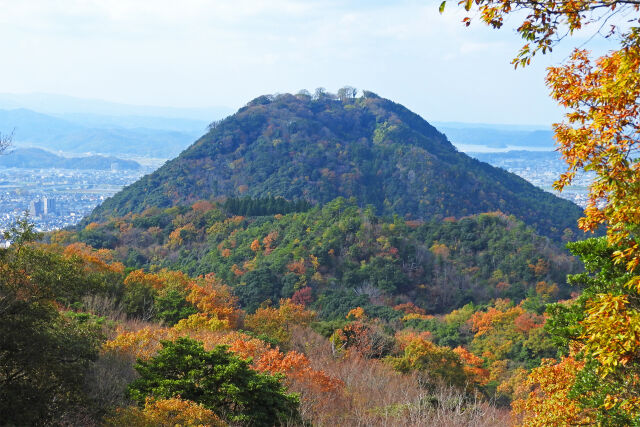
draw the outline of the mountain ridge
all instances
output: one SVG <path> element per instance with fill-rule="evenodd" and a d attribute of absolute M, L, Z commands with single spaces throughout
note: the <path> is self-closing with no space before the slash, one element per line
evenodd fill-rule
<path fill-rule="evenodd" d="M 445 136 L 421 117 L 399 104 L 366 91 L 362 97 L 340 99 L 328 94 L 317 96 L 283 94 L 275 96 L 264 95 L 254 99 L 235 114 L 212 124 L 208 133 L 158 170 L 126 188 L 96 208 L 87 221 L 103 220 L 111 216 L 121 216 L 129 212 L 138 213 L 149 207 L 165 207 L 225 196 L 243 196 L 258 197 L 281 196 L 291 200 L 304 199 L 313 203 L 325 203 L 339 196 L 356 198 L 361 206 L 371 204 L 383 215 L 399 214 L 411 219 L 452 216 L 457 217 L 498 210 L 515 216 L 545 235 L 558 239 L 566 228 L 576 230 L 575 223 L 581 212 L 579 207 L 535 187 L 523 179 L 458 152 Z"/>
<path fill-rule="evenodd" d="M 64 157 L 39 148 L 17 148 L 10 151 L 4 155 L 0 157 L 0 166 L 33 169 L 45 169 L 49 168 L 72 169 L 99 170 L 109 170 L 115 168 L 119 170 L 138 170 L 142 167 L 138 162 L 131 160 L 126 160 L 110 156 L 101 156 L 97 155 L 77 157 Z"/>

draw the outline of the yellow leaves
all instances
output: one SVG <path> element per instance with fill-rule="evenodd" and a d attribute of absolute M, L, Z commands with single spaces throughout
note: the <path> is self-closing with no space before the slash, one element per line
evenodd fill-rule
<path fill-rule="evenodd" d="M 96 222 L 91 222 L 85 227 L 85 231 L 91 231 L 95 230 L 100 227 L 100 224 Z"/>
<path fill-rule="evenodd" d="M 416 313 L 411 313 L 404 316 L 400 319 L 404 322 L 416 319 L 423 320 L 427 320 L 432 318 L 435 316 Z"/>
<path fill-rule="evenodd" d="M 149 326 L 136 331 L 125 331 L 119 328 L 118 335 L 112 340 L 110 340 L 103 344 L 103 351 L 109 352 L 111 351 L 136 358 L 149 359 L 161 348 L 160 341 L 168 338 L 170 332 L 167 328 L 153 327 Z"/>
<path fill-rule="evenodd" d="M 520 426 L 535 427 L 533 426 L 588 425 L 595 421 L 589 413 L 581 408 L 577 402 L 570 399 L 567 394 L 573 385 L 577 374 L 585 364 L 568 356 L 557 363 L 553 360 L 543 360 L 541 366 L 532 370 L 527 379 L 526 384 L 532 389 L 525 398 L 516 400 L 511 404 L 515 413 L 521 415 Z"/>
<path fill-rule="evenodd" d="M 185 319 L 181 319 L 173 328 L 176 332 L 189 331 L 200 331 L 204 330 L 214 332 L 229 328 L 229 321 L 225 319 L 223 320 L 218 319 L 215 314 L 211 316 L 201 313 L 196 313 Z"/>
<path fill-rule="evenodd" d="M 615 296 L 607 294 L 602 294 L 587 303 L 586 316 L 582 323 L 584 330 L 582 338 L 585 343 L 584 350 L 597 359 L 600 364 L 597 371 L 603 378 L 610 374 L 617 368 L 625 365 L 640 349 L 640 313 L 629 306 L 628 296 L 624 295 Z"/>
<path fill-rule="evenodd" d="M 185 239 L 189 239 L 196 234 L 196 230 L 194 224 L 189 223 L 181 227 L 176 228 L 175 230 L 170 233 L 169 237 L 168 246 L 174 248 L 179 246 L 183 244 Z"/>
<path fill-rule="evenodd" d="M 192 401 L 175 398 L 155 400 L 148 398 L 143 409 L 135 407 L 122 408 L 118 410 L 116 416 L 106 419 L 106 425 L 111 426 L 150 427 L 150 426 L 161 427 L 222 427 L 228 425 L 210 410 Z"/>
<path fill-rule="evenodd" d="M 287 343 L 290 339 L 290 330 L 293 325 L 305 326 L 309 325 L 315 318 L 315 312 L 308 310 L 302 305 L 293 303 L 290 299 L 281 299 L 279 308 L 267 307 L 260 308 L 253 314 L 246 317 L 245 322 L 245 326 L 256 333 L 265 334 L 283 343 Z"/>

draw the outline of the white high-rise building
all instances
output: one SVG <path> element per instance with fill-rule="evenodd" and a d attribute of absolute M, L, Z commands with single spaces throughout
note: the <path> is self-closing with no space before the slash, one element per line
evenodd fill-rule
<path fill-rule="evenodd" d="M 56 207 L 56 200 L 51 198 L 44 197 L 42 201 L 43 207 L 43 211 L 44 215 L 55 214 L 57 210 Z"/>

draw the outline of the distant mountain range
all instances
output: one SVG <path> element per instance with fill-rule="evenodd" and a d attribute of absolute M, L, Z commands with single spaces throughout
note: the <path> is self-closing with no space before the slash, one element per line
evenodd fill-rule
<path fill-rule="evenodd" d="M 360 98 L 339 100 L 330 96 L 316 98 L 300 95 L 261 96 L 220 122 L 179 156 L 109 199 L 96 209 L 89 220 L 103 220 L 112 215 L 121 216 L 129 212 L 140 212 L 149 207 L 168 207 L 221 196 L 248 196 L 255 197 L 282 196 L 289 200 L 304 199 L 313 203 L 324 203 L 339 196 L 354 197 L 360 206 L 372 205 L 382 215 L 398 214 L 413 219 L 454 216 L 458 217 L 496 210 L 515 216 L 545 235 L 558 238 L 565 228 L 575 229 L 581 211 L 578 206 L 539 189 L 513 174 L 473 159 L 457 151 L 446 137 L 423 119 L 402 106 L 368 91 Z"/>
<path fill-rule="evenodd" d="M 4 155 L 0 156 L 0 167 L 34 168 L 39 169 L 51 168 L 72 169 L 97 170 L 108 170 L 112 169 L 123 170 L 139 170 L 142 166 L 135 161 L 103 156 L 63 157 L 41 149 L 35 148 L 17 148 Z"/>
<path fill-rule="evenodd" d="M 49 94 L 0 94 L 0 132 L 7 134 L 14 130 L 14 141 L 16 146 L 33 146 L 49 150 L 76 153 L 124 154 L 160 158 L 170 158 L 178 154 L 196 138 L 204 133 L 208 124 L 229 114 L 231 110 L 224 107 L 200 108 L 181 108 L 138 106 Z"/>
<path fill-rule="evenodd" d="M 97 116 L 80 116 L 68 117 L 72 120 L 63 119 L 25 109 L 0 110 L 0 132 L 14 134 L 14 141 L 17 146 L 33 146 L 50 150 L 79 153 L 124 154 L 163 158 L 168 158 L 176 155 L 186 147 L 188 143 L 201 134 L 206 128 L 203 122 L 199 130 L 186 131 L 166 130 L 147 128 L 128 128 L 120 125 L 126 120 L 132 121 L 132 118 L 116 120 L 112 119 L 113 123 L 108 123 L 109 118 L 101 118 Z"/>

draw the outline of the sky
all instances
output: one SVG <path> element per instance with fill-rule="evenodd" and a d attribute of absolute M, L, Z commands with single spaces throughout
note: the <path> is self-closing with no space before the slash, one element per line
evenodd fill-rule
<path fill-rule="evenodd" d="M 0 93 L 50 93 L 129 104 L 184 108 L 227 107 L 235 110 L 259 95 L 325 88 L 332 92 L 345 85 L 366 89 L 406 106 L 430 121 L 548 125 L 561 119 L 562 112 L 549 97 L 544 82 L 545 68 L 565 61 L 572 47 L 581 44 L 586 37 L 576 37 L 545 57 L 536 57 L 531 67 L 515 70 L 510 61 L 523 43 L 513 29 L 515 20 L 500 30 L 489 29 L 477 21 L 468 29 L 461 24 L 462 13 L 455 0 L 449 2 L 444 14 L 438 14 L 439 1 L 421 0 L 223 0 L 0 0 Z M 595 41 L 594 50 L 608 49 L 605 42 Z"/>

